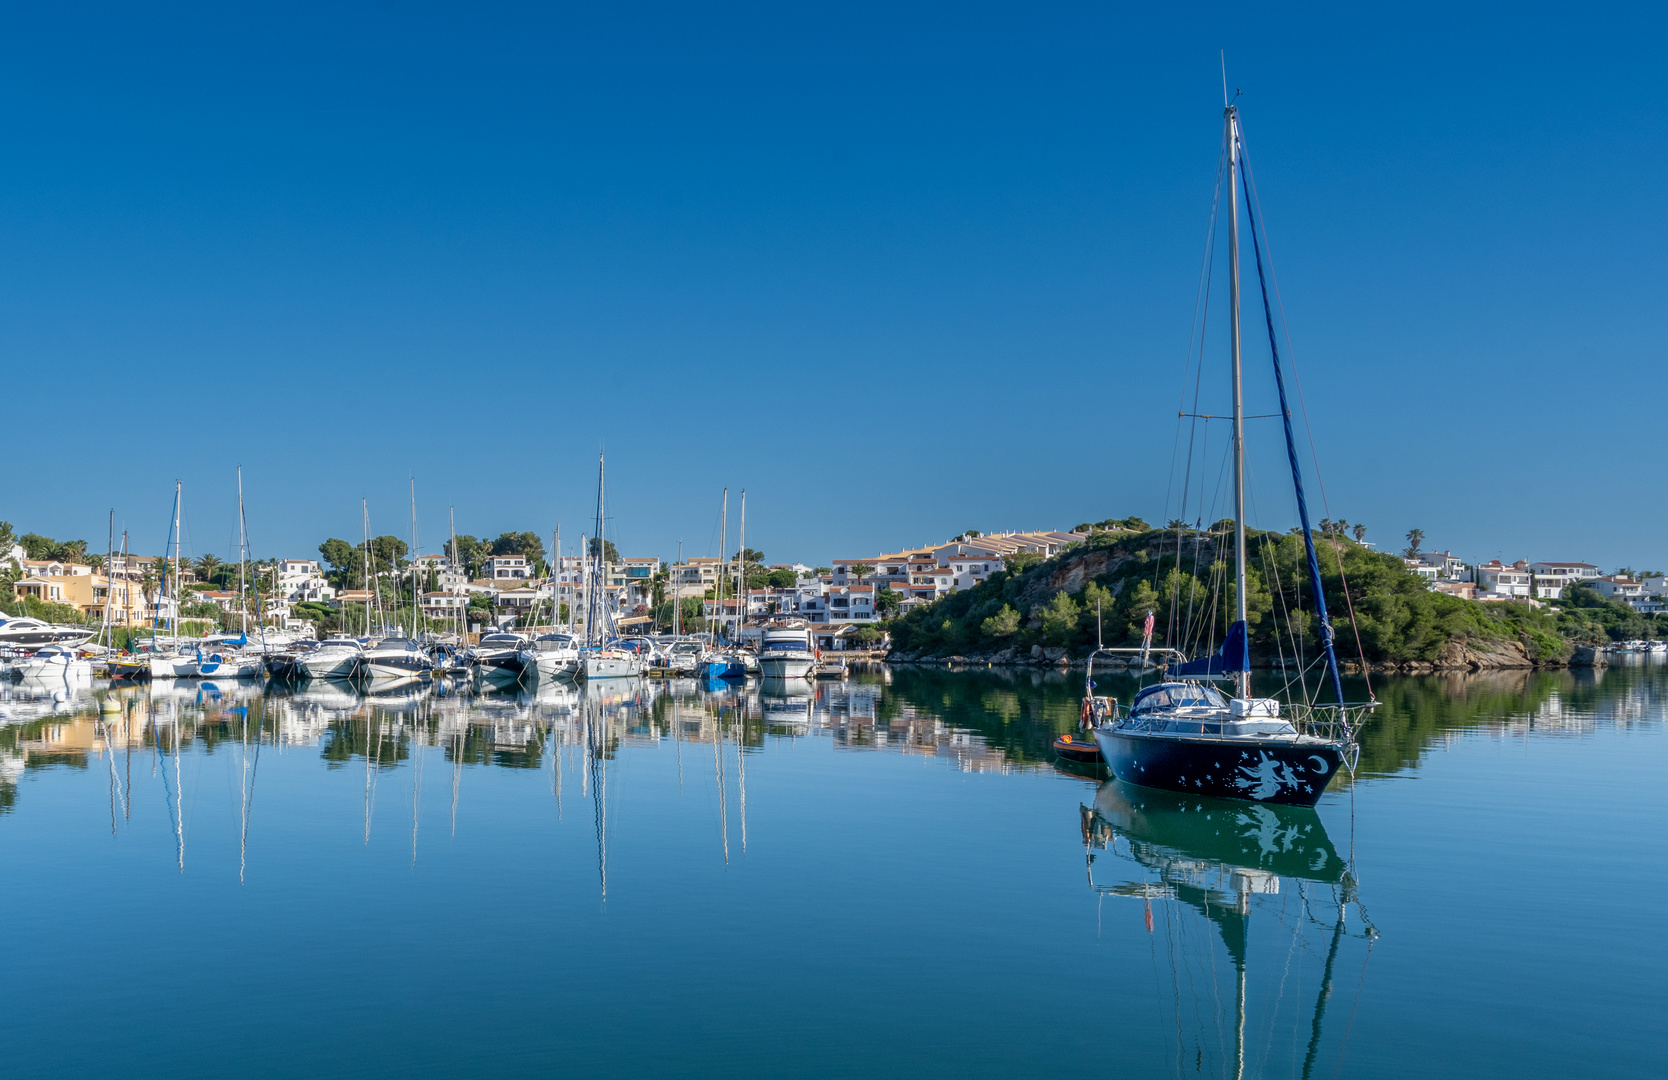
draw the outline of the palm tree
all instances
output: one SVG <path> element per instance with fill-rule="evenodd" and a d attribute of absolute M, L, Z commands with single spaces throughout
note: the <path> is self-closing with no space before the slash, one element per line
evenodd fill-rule
<path fill-rule="evenodd" d="M 212 583 L 212 578 L 216 568 L 222 562 L 214 554 L 203 554 L 196 562 L 196 570 L 204 582 Z"/>
<path fill-rule="evenodd" d="M 873 565 L 865 563 L 857 563 L 850 566 L 850 572 L 856 576 L 860 585 L 863 584 L 863 579 L 868 575 L 873 573 L 875 569 Z"/>
<path fill-rule="evenodd" d="M 1409 531 L 1406 535 L 1409 545 L 1409 549 L 1416 554 L 1419 550 L 1425 535 L 1422 530 L 1415 528 Z"/>
<path fill-rule="evenodd" d="M 1367 531 L 1366 526 L 1361 524 L 1355 524 L 1352 529 L 1353 535 L 1357 542 L 1363 542 Z"/>
<path fill-rule="evenodd" d="M 1179 532 L 1187 528 L 1187 523 L 1180 519 L 1170 519 L 1166 525 L 1166 529 Z"/>

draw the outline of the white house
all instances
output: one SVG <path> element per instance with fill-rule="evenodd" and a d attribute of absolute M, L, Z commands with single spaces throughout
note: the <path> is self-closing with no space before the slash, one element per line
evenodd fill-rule
<path fill-rule="evenodd" d="M 530 576 L 531 571 L 527 559 L 520 555 L 489 556 L 484 562 L 484 574 L 488 580 L 498 581 L 524 579 Z"/>
<path fill-rule="evenodd" d="M 1595 565 L 1578 562 L 1543 562 L 1530 563 L 1530 570 L 1535 574 L 1535 596 L 1540 599 L 1561 599 L 1565 589 L 1572 585 L 1597 578 L 1600 572 Z"/>
<path fill-rule="evenodd" d="M 1440 575 L 1440 570 L 1438 566 L 1428 563 L 1422 558 L 1404 558 L 1404 565 L 1424 580 L 1428 588 L 1434 589 Z"/>
<path fill-rule="evenodd" d="M 875 585 L 848 585 L 832 587 L 826 597 L 829 623 L 858 622 L 872 622 L 876 620 L 874 605 Z"/>
<path fill-rule="evenodd" d="M 1607 598 L 1629 603 L 1645 600 L 1645 592 L 1643 583 L 1636 579 L 1619 576 L 1599 576 L 1590 580 L 1596 591 Z"/>
<path fill-rule="evenodd" d="M 1478 600 L 1500 600 L 1527 599 L 1530 595 L 1531 572 L 1527 562 L 1520 560 L 1508 566 L 1496 559 L 1479 565 L 1475 568 Z"/>
<path fill-rule="evenodd" d="M 336 591 L 325 578 L 320 563 L 314 560 L 296 559 L 280 559 L 277 565 L 277 592 L 289 603 L 310 602 L 328 602 L 335 598 Z"/>

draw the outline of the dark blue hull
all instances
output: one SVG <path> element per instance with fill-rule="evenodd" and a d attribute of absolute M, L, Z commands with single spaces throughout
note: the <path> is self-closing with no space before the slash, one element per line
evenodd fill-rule
<path fill-rule="evenodd" d="M 1095 733 L 1106 764 L 1116 778 L 1130 784 L 1184 793 L 1298 806 L 1314 806 L 1341 764 L 1343 756 L 1335 745 L 1324 743 L 1295 743 L 1289 739 L 1242 737 L 1180 736 L 1101 727 Z"/>

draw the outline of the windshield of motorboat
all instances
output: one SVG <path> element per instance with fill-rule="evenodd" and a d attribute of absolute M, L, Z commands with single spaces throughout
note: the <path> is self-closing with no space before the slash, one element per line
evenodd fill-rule
<path fill-rule="evenodd" d="M 519 645 L 524 641 L 520 636 L 511 634 L 490 634 L 483 637 L 480 642 L 481 645 Z"/>
<path fill-rule="evenodd" d="M 1227 709 L 1227 704 L 1221 694 L 1212 687 L 1188 683 L 1166 683 L 1150 687 L 1139 692 L 1133 702 L 1130 711 L 1132 716 L 1153 711 L 1186 708 Z"/>
<path fill-rule="evenodd" d="M 537 637 L 536 642 L 542 644 L 560 647 L 567 647 L 575 644 L 575 638 L 569 635 L 553 634 Z"/>
<path fill-rule="evenodd" d="M 318 648 L 348 648 L 357 650 L 361 648 L 359 641 L 353 638 L 330 638 L 317 645 Z"/>
<path fill-rule="evenodd" d="M 401 638 L 388 638 L 379 643 L 376 647 L 379 650 L 395 650 L 413 652 L 418 651 L 415 642 L 409 639 Z"/>
<path fill-rule="evenodd" d="M 675 654 L 699 654 L 702 650 L 700 643 L 692 641 L 678 641 L 673 644 L 669 651 Z"/>

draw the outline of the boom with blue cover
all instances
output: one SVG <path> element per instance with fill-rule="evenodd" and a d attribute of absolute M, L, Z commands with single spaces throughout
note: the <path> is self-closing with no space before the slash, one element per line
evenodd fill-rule
<path fill-rule="evenodd" d="M 1245 622 L 1235 622 L 1229 628 L 1222 645 L 1217 652 L 1205 657 L 1180 664 L 1170 670 L 1169 674 L 1176 677 L 1211 677 L 1249 670 L 1249 656 Z"/>

